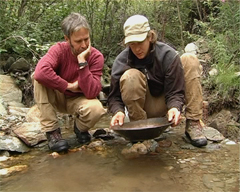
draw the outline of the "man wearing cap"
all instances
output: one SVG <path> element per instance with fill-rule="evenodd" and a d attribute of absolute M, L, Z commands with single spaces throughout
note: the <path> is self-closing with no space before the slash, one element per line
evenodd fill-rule
<path fill-rule="evenodd" d="M 202 131 L 202 126 L 199 121 L 202 117 L 202 91 L 200 81 L 200 77 L 199 62 L 195 55 L 185 53 L 180 58 L 176 51 L 168 45 L 161 42 L 157 41 L 157 35 L 154 31 L 150 29 L 149 23 L 147 18 L 141 15 L 134 15 L 127 19 L 124 25 L 125 43 L 126 47 L 117 57 L 114 62 L 112 68 L 110 93 L 108 98 L 109 110 L 113 115 L 110 124 L 111 126 L 118 125 L 123 125 L 125 116 L 125 106 L 127 109 L 130 121 L 134 121 L 139 120 L 156 117 L 161 117 L 167 115 L 169 121 L 173 121 L 173 126 L 179 125 L 182 110 L 184 103 L 186 106 L 185 112 L 186 120 L 186 125 L 185 132 L 193 145 L 199 147 L 207 145 L 207 140 Z"/>

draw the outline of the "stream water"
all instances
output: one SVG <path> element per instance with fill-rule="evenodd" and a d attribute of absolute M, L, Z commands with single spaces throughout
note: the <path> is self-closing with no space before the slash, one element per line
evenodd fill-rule
<path fill-rule="evenodd" d="M 199 192 L 239 192 L 239 145 L 230 145 L 210 143 L 207 147 L 201 148 L 191 147 L 182 140 L 183 129 L 180 127 L 174 129 L 168 133 L 166 139 L 172 142 L 171 146 L 162 148 L 158 153 L 153 153 L 130 159 L 124 157 L 121 153 L 126 144 L 117 144 L 109 143 L 103 150 L 97 151 L 82 150 L 64 154 L 56 158 L 50 155 L 49 151 L 45 151 L 33 150 L 27 154 L 20 155 L 19 164 L 27 164 L 28 168 L 24 171 L 10 176 L 1 178 L 1 186 L 0 191 L 16 191 L 29 192 L 40 191 L 45 192 L 50 191 L 54 191 L 103 192 L 150 192 L 154 191 L 173 192 L 182 191 L 186 192 L 190 191 Z M 103 122 L 98 126 L 102 127 L 107 122 Z"/>

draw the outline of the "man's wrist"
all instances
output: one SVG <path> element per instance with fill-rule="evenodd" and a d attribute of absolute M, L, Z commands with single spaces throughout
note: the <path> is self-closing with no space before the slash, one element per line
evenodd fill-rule
<path fill-rule="evenodd" d="M 112 114 L 115 115 L 119 112 L 123 112 L 121 113 L 125 114 L 125 112 L 121 110 L 118 110 Z"/>
<path fill-rule="evenodd" d="M 73 88 L 72 84 L 73 83 L 68 83 L 66 90 L 71 90 L 72 86 Z"/>
<path fill-rule="evenodd" d="M 83 61 L 85 62 L 79 62 L 79 68 L 81 69 L 88 65 L 87 61 Z"/>
<path fill-rule="evenodd" d="M 175 108 L 180 112 L 181 112 L 181 109 L 178 107 L 173 107 L 170 109 Z"/>

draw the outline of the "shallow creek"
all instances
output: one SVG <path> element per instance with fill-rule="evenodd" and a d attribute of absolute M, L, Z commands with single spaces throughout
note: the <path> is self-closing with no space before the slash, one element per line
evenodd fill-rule
<path fill-rule="evenodd" d="M 81 150 L 67 153 L 54 158 L 48 150 L 33 149 L 30 153 L 20 155 L 16 158 L 19 164 L 24 164 L 28 167 L 25 171 L 16 173 L 8 177 L 1 178 L 1 186 L 0 191 L 25 191 L 40 191 L 44 192 L 49 191 L 72 191 L 85 192 L 89 191 L 104 192 L 145 192 L 160 191 L 173 192 L 177 191 L 212 192 L 235 192 L 239 191 L 239 144 L 231 145 L 227 145 L 223 143 L 209 143 L 207 147 L 201 148 L 192 147 L 184 141 L 182 137 L 184 128 L 179 126 L 166 133 L 166 140 L 172 142 L 171 146 L 163 147 L 156 153 L 151 153 L 134 158 L 125 158 L 121 153 L 122 149 L 126 147 L 126 143 L 115 143 L 110 141 L 106 143 L 105 147 L 98 151 L 88 150 Z M 109 123 L 109 119 L 103 119 L 96 128 L 106 127 Z M 74 137 L 71 134 L 69 138 Z"/>

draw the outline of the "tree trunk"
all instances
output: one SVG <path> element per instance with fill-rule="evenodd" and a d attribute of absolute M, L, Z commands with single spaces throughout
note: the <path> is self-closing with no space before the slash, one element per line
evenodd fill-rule
<path fill-rule="evenodd" d="M 21 3 L 21 4 L 18 10 L 18 18 L 19 18 L 23 15 L 25 6 L 27 5 L 28 1 L 29 0 L 22 0 Z"/>
<path fill-rule="evenodd" d="M 184 45 L 183 32 L 183 25 L 181 17 L 179 5 L 179 1 L 177 0 L 177 9 L 179 22 L 180 24 L 180 28 L 181 40 L 182 44 L 181 42 L 181 48 L 184 49 Z"/>

